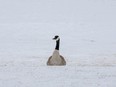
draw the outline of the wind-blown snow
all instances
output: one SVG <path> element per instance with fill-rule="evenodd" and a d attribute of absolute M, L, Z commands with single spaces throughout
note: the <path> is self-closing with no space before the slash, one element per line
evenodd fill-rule
<path fill-rule="evenodd" d="M 116 87 L 116 55 L 116 38 L 115 40 L 116 34 L 116 0 L 96 0 L 98 1 L 92 0 L 6 0 L 2 1 L 2 0 L 0 2 L 0 87 L 59 87 Z M 60 36 L 61 39 L 60 52 L 65 58 L 67 62 L 66 66 L 59 67 L 57 66 L 50 67 L 46 65 L 49 56 L 51 56 L 54 49 L 55 43 L 52 39 L 56 34 Z"/>

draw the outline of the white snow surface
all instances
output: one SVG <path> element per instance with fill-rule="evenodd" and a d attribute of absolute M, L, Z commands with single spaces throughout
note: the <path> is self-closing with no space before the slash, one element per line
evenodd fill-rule
<path fill-rule="evenodd" d="M 116 0 L 0 0 L 0 87 L 116 87 Z M 52 53 L 54 51 L 55 43 L 52 39 L 55 35 L 59 35 L 61 39 L 60 50 L 60 54 L 64 56 L 66 60 L 67 64 L 66 66 L 47 66 L 46 63 L 49 57 Z"/>

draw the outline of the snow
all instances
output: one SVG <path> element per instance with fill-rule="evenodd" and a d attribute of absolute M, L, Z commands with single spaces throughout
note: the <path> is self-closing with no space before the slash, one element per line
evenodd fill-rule
<path fill-rule="evenodd" d="M 116 55 L 116 36 L 115 31 L 116 33 L 116 22 L 115 24 L 116 18 L 116 0 L 96 0 L 98 1 L 92 0 L 6 0 L 2 1 L 2 0 L 0 2 L 0 87 L 59 87 L 116 87 Z M 61 39 L 60 53 L 65 57 L 67 64 L 66 66 L 53 66 L 51 67 L 46 65 L 47 60 L 54 50 L 55 42 L 51 40 L 55 35 L 59 35 Z"/>

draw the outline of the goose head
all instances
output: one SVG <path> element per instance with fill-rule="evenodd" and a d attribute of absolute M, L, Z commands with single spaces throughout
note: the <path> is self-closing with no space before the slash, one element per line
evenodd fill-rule
<path fill-rule="evenodd" d="M 58 41 L 60 39 L 58 35 L 57 35 L 52 39 Z"/>

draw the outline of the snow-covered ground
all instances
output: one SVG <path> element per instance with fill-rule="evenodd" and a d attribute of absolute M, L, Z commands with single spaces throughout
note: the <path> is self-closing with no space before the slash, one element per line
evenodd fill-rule
<path fill-rule="evenodd" d="M 116 87 L 116 38 L 115 40 L 116 34 L 116 0 L 0 0 L 0 87 Z M 51 56 L 55 46 L 55 42 L 51 40 L 55 35 L 59 35 L 61 39 L 60 53 L 64 56 L 67 62 L 67 66 L 45 66 L 49 56 Z"/>

